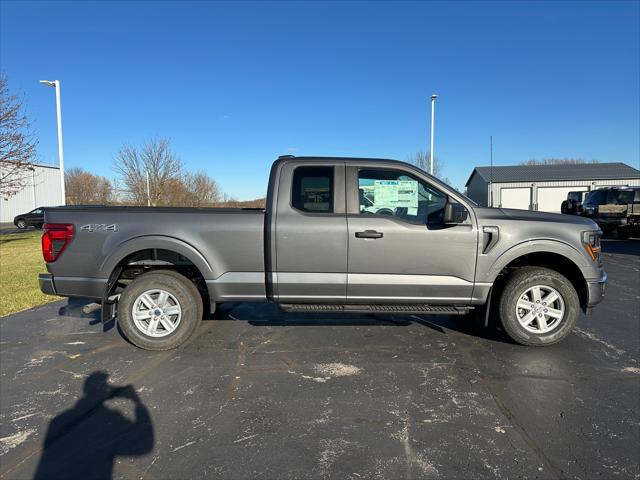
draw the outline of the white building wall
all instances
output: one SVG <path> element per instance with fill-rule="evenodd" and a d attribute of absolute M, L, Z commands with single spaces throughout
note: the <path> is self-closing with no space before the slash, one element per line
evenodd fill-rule
<path fill-rule="evenodd" d="M 60 181 L 60 171 L 58 167 L 42 166 L 36 166 L 31 178 L 23 189 L 16 194 L 7 199 L 0 198 L 0 223 L 9 222 L 13 222 L 13 218 L 20 214 L 25 213 L 38 207 L 55 206 L 64 204 L 62 197 Z"/>
<path fill-rule="evenodd" d="M 532 187 L 532 203 L 537 210 L 538 198 L 538 187 L 583 187 L 587 190 L 593 190 L 601 187 L 616 186 L 640 186 L 640 179 L 624 179 L 620 180 L 608 180 L 586 181 L 582 180 L 578 181 L 556 181 L 532 182 L 513 182 L 493 183 L 494 206 L 499 207 L 501 204 L 501 188 Z M 487 198 L 489 193 L 489 188 L 487 188 Z"/>

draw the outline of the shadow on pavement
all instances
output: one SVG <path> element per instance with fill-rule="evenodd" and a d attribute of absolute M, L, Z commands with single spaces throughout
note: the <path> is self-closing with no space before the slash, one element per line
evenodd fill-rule
<path fill-rule="evenodd" d="M 278 326 L 282 327 L 305 326 L 384 326 L 407 327 L 413 324 L 419 324 L 445 336 L 447 329 L 466 335 L 492 341 L 510 344 L 514 343 L 499 329 L 499 322 L 493 311 L 488 328 L 482 325 L 483 321 L 477 318 L 472 314 L 460 316 L 450 315 L 409 315 L 338 313 L 290 313 L 282 311 L 277 304 L 224 303 L 219 305 L 215 312 L 204 316 L 204 321 L 246 321 L 249 325 L 257 327 Z M 90 325 L 101 324 L 101 312 L 100 308 L 90 313 L 84 313 L 83 308 L 92 301 L 82 298 L 69 298 L 67 304 L 60 307 L 58 312 L 60 316 L 78 317 L 88 319 Z M 103 325 L 103 333 L 111 330 L 117 323 L 112 320 Z"/>
<path fill-rule="evenodd" d="M 61 306 L 58 311 L 58 316 L 77 317 L 89 319 L 91 325 L 95 324 L 95 321 L 100 321 L 100 308 L 90 313 L 84 313 L 83 308 L 93 302 L 84 298 L 69 297 L 66 305 Z"/>
<path fill-rule="evenodd" d="M 364 326 L 386 326 L 407 327 L 413 324 L 418 324 L 445 335 L 445 329 L 453 330 L 462 334 L 502 343 L 514 344 L 498 327 L 499 321 L 492 315 L 488 327 L 484 327 L 479 319 L 472 314 L 462 316 L 448 315 L 402 315 L 326 313 L 289 313 L 281 311 L 277 305 L 254 304 L 240 304 L 221 304 L 213 315 L 206 319 L 215 321 L 234 320 L 246 321 L 251 326 Z"/>
<path fill-rule="evenodd" d="M 602 239 L 602 249 L 603 253 L 612 254 L 633 255 L 640 256 L 640 240 L 633 239 L 631 240 L 624 240 Z"/>
<path fill-rule="evenodd" d="M 84 396 L 70 409 L 56 416 L 49 425 L 42 452 L 34 479 L 80 478 L 85 479 L 95 478 L 108 479 L 112 477 L 114 460 L 119 456 L 138 456 L 151 452 L 154 445 L 154 430 L 149 412 L 139 398 L 132 385 L 121 387 L 113 387 L 108 384 L 108 374 L 97 370 L 87 378 L 84 384 Z M 135 409 L 134 420 L 130 420 L 117 409 L 106 406 L 105 402 L 117 399 L 126 399 L 132 401 Z"/>
<path fill-rule="evenodd" d="M 89 313 L 85 313 L 84 308 L 94 302 L 85 298 L 81 298 L 69 297 L 66 305 L 61 306 L 58 311 L 58 315 L 72 317 L 89 319 L 89 325 L 94 325 L 101 324 L 101 308 L 98 306 Z M 115 320 L 110 320 L 102 325 L 104 333 L 115 327 Z"/>

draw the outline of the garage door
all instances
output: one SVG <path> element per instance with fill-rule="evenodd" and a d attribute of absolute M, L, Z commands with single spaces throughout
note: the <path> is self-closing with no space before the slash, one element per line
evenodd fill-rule
<path fill-rule="evenodd" d="M 529 187 L 519 188 L 501 188 L 501 197 L 500 206 L 503 208 L 508 208 L 528 210 L 530 208 L 531 200 L 531 188 Z"/>
<path fill-rule="evenodd" d="M 538 210 L 548 212 L 560 212 L 562 202 L 567 199 L 567 194 L 572 191 L 585 191 L 589 188 L 585 186 L 583 187 L 538 187 L 537 191 L 538 201 Z"/>

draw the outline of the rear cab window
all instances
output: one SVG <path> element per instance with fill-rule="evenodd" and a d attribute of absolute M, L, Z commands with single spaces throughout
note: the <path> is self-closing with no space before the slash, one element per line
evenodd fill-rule
<path fill-rule="evenodd" d="M 293 176 L 291 205 L 296 209 L 303 212 L 312 213 L 322 213 L 329 214 L 334 212 L 334 166 L 302 166 L 295 168 Z"/>

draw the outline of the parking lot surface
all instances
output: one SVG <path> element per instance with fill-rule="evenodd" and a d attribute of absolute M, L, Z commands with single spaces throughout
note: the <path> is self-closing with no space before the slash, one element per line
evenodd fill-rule
<path fill-rule="evenodd" d="M 605 241 L 605 263 L 610 279 L 606 298 L 590 318 L 582 317 L 574 333 L 564 343 L 546 348 L 527 348 L 510 343 L 498 330 L 477 328 L 465 317 L 284 314 L 274 305 L 227 304 L 201 325 L 193 341 L 179 350 L 156 353 L 140 351 L 123 340 L 114 327 L 104 333 L 97 314 L 82 315 L 83 301 L 61 301 L 0 319 L 0 477 L 5 478 L 54 478 L 58 474 L 80 478 L 354 478 L 640 478 L 640 241 Z"/>

